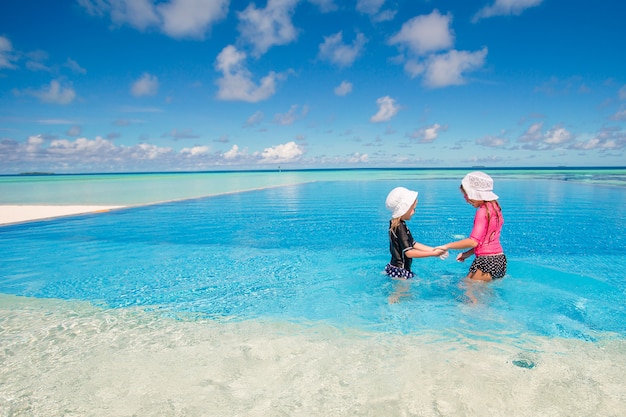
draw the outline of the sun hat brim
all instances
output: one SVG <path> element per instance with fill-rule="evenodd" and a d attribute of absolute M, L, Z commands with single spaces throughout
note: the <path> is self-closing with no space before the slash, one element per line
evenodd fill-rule
<path fill-rule="evenodd" d="M 386 201 L 386 208 L 392 212 L 392 219 L 401 217 L 408 212 L 411 207 L 418 197 L 418 191 L 413 191 L 403 187 L 395 187 L 388 195 Z"/>
<path fill-rule="evenodd" d="M 491 177 L 481 172 L 474 172 L 469 174 L 468 174 L 463 178 L 462 183 L 463 189 L 467 195 L 468 198 L 472 200 L 493 201 L 499 199 L 498 195 L 493 192 L 493 181 Z"/>

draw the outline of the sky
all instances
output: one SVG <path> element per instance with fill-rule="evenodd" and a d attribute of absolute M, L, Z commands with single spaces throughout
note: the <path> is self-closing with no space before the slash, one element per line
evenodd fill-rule
<path fill-rule="evenodd" d="M 456 167 L 626 166 L 626 24 L 626 3 L 612 0 L 585 2 L 578 0 L 149 0 L 1 0 L 0 5 L 0 175 L 33 172 L 75 173 L 335 168 Z"/>

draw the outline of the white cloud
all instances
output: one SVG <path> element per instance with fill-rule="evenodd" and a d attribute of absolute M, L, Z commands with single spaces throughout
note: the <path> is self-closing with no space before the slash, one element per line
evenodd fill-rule
<path fill-rule="evenodd" d="M 193 157 L 205 155 L 209 154 L 210 148 L 211 147 L 205 146 L 194 146 L 190 148 L 183 148 L 180 152 L 182 156 L 186 155 L 190 157 Z"/>
<path fill-rule="evenodd" d="M 248 154 L 244 151 L 246 150 L 240 152 L 239 149 L 238 145 L 234 144 L 231 149 L 223 154 L 223 157 L 227 160 L 233 160 L 247 155 Z"/>
<path fill-rule="evenodd" d="M 155 28 L 169 36 L 176 38 L 182 38 L 186 37 L 202 39 L 210 29 L 211 25 L 225 17 L 228 9 L 229 0 L 172 0 L 168 2 L 157 2 L 153 0 L 78 0 L 79 4 L 90 14 L 98 16 L 109 15 L 113 23 L 119 26 L 128 25 L 136 29 L 143 31 L 151 28 Z"/>
<path fill-rule="evenodd" d="M 408 136 L 412 139 L 418 139 L 420 143 L 431 143 L 436 140 L 438 136 L 441 131 L 446 131 L 448 126 L 443 126 L 437 123 L 436 123 L 431 126 L 420 129 L 416 131 Z"/>
<path fill-rule="evenodd" d="M 424 73 L 426 69 L 426 67 L 424 64 L 413 59 L 411 59 L 406 62 L 404 66 L 404 70 L 409 74 L 411 78 L 414 78 Z"/>
<path fill-rule="evenodd" d="M 139 80 L 133 83 L 131 87 L 131 94 L 136 97 L 144 96 L 149 95 L 154 95 L 157 93 L 159 85 L 157 77 L 149 74 L 148 73 L 144 73 Z"/>
<path fill-rule="evenodd" d="M 571 141 L 573 137 L 571 133 L 564 128 L 560 127 L 554 127 L 548 131 L 544 137 L 544 143 L 557 146 Z"/>
<path fill-rule="evenodd" d="M 357 0 L 356 10 L 361 13 L 368 14 L 372 15 L 378 13 L 381 8 L 385 2 L 385 0 Z"/>
<path fill-rule="evenodd" d="M 569 147 L 571 149 L 608 151 L 617 150 L 626 148 L 626 133 L 617 127 L 613 127 L 609 128 L 604 128 L 590 139 L 588 141 L 572 143 Z"/>
<path fill-rule="evenodd" d="M 339 96 L 345 96 L 351 92 L 352 92 L 353 87 L 352 83 L 348 82 L 344 80 L 344 81 L 340 82 L 342 83 L 334 89 L 334 93 Z"/>
<path fill-rule="evenodd" d="M 11 69 L 15 69 L 17 67 L 11 62 L 16 59 L 13 55 L 13 50 L 12 45 L 9 39 L 3 36 L 0 36 L 0 69 L 5 68 Z"/>
<path fill-rule="evenodd" d="M 454 35 L 449 26 L 452 19 L 451 14 L 441 15 L 438 10 L 434 10 L 431 14 L 427 15 L 416 16 L 403 24 L 401 30 L 389 40 L 389 45 L 397 45 L 408 48 L 415 56 L 422 56 L 434 52 L 451 48 L 454 43 Z"/>
<path fill-rule="evenodd" d="M 240 21 L 238 26 L 242 39 L 254 47 L 254 55 L 258 56 L 262 55 L 273 46 L 278 45 L 284 45 L 292 42 L 297 38 L 298 32 L 290 21 L 299 0 L 268 0 L 265 9 L 257 9 L 254 3 L 250 3 L 244 11 L 238 13 L 238 17 Z"/>
<path fill-rule="evenodd" d="M 227 15 L 229 0 L 173 0 L 168 3 L 162 3 L 156 6 L 157 10 L 162 18 L 162 31 L 166 34 L 172 37 L 177 38 L 189 37 L 202 39 L 212 24 L 222 19 Z"/>
<path fill-rule="evenodd" d="M 444 54 L 431 56 L 426 63 L 426 70 L 424 76 L 424 85 L 434 88 L 443 87 L 451 85 L 461 85 L 466 83 L 463 73 L 477 69 L 483 66 L 488 51 L 486 47 L 481 50 L 474 52 L 452 50 Z"/>
<path fill-rule="evenodd" d="M 480 19 L 498 16 L 519 15 L 526 9 L 537 6 L 542 3 L 543 0 L 495 0 L 494 5 L 486 6 L 477 12 L 472 19 L 472 22 L 476 23 Z"/>
<path fill-rule="evenodd" d="M 301 146 L 300 146 L 293 141 L 289 141 L 291 142 L 264 149 L 261 155 L 262 157 L 262 162 L 283 162 L 297 160 L 302 156 L 304 152 Z"/>
<path fill-rule="evenodd" d="M 543 122 L 538 122 L 531 125 L 518 140 L 519 142 L 528 143 L 534 143 L 540 141 L 542 138 L 542 132 Z"/>
<path fill-rule="evenodd" d="M 388 96 L 385 96 L 377 99 L 377 104 L 379 108 L 377 113 L 371 117 L 370 121 L 375 123 L 388 121 L 396 115 L 399 110 L 399 106 L 397 106 L 395 100 Z"/>
<path fill-rule="evenodd" d="M 215 65 L 216 69 L 222 72 L 224 76 L 216 81 L 218 88 L 217 98 L 223 100 L 255 102 L 264 100 L 270 97 L 275 93 L 276 87 L 276 81 L 282 77 L 282 76 L 271 71 L 267 76 L 263 77 L 257 86 L 252 80 L 252 74 L 244 65 L 246 54 L 237 50 L 234 46 L 230 45 L 223 49 L 217 57 Z"/>
<path fill-rule="evenodd" d="M 324 42 L 319 47 L 319 57 L 341 67 L 347 67 L 352 65 L 361 52 L 367 40 L 362 33 L 357 33 L 356 37 L 351 46 L 343 43 L 342 32 L 339 32 L 328 37 L 324 37 Z"/>
<path fill-rule="evenodd" d="M 620 100 L 626 100 L 626 85 L 623 85 L 618 92 L 618 97 L 619 95 Z"/>
<path fill-rule="evenodd" d="M 76 95 L 75 90 L 70 86 L 64 86 L 57 80 L 52 80 L 49 86 L 44 87 L 40 90 L 26 92 L 38 98 L 43 102 L 55 104 L 69 104 L 75 99 Z"/>

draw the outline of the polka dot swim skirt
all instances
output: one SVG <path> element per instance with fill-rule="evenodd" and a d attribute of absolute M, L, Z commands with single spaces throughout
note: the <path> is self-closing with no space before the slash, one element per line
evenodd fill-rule
<path fill-rule="evenodd" d="M 416 275 L 410 271 L 407 270 L 396 266 L 391 264 L 387 264 L 385 268 L 385 273 L 391 277 L 393 278 L 404 279 L 410 279 L 412 278 Z"/>
<path fill-rule="evenodd" d="M 507 267 L 507 262 L 506 257 L 503 253 L 498 255 L 480 256 L 476 256 L 473 262 L 470 267 L 470 272 L 473 273 L 479 270 L 485 273 L 490 273 L 492 278 L 492 279 L 496 279 L 501 278 L 505 275 Z"/>

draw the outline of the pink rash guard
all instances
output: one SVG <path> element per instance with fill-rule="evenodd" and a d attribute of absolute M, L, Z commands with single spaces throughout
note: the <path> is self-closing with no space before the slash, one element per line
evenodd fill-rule
<path fill-rule="evenodd" d="M 485 203 L 478 208 L 475 216 L 473 229 L 471 233 L 470 238 L 478 243 L 474 250 L 475 256 L 485 256 L 503 254 L 503 249 L 500 242 L 500 235 L 504 221 L 502 214 L 497 205 L 491 203 Z M 489 224 L 487 224 L 487 205 L 489 204 Z"/>

